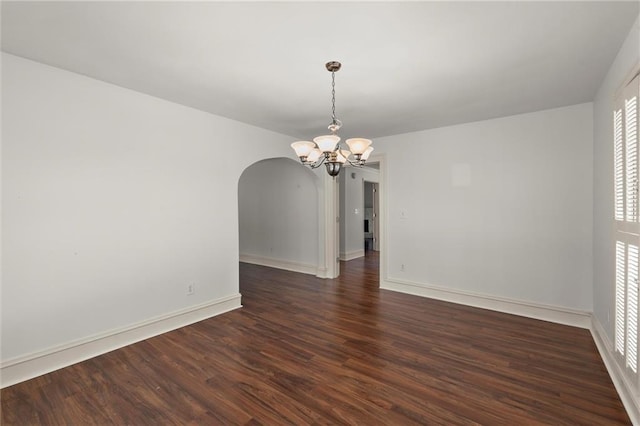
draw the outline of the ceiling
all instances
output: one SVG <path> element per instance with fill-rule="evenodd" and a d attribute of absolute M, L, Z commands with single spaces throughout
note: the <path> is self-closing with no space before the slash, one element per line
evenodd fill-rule
<path fill-rule="evenodd" d="M 540 110 L 591 101 L 638 14 L 639 2 L 479 2 L 227 2 L 2 2 L 2 51 L 14 54 L 198 109 L 306 140 L 325 132 L 331 116 L 331 77 L 323 65 L 330 60 L 340 60 L 344 66 L 336 75 L 336 114 L 343 122 L 342 137 L 362 136 L 371 138 Z"/>

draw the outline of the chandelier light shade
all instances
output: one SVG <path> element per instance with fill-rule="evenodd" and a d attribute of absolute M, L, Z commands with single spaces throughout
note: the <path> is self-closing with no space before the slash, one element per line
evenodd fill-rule
<path fill-rule="evenodd" d="M 362 156 L 367 149 L 371 145 L 372 141 L 367 139 L 361 138 L 352 138 L 346 140 L 346 144 L 348 145 L 352 153 L 357 156 Z"/>
<path fill-rule="evenodd" d="M 314 169 L 324 164 L 329 175 L 334 177 L 338 175 L 344 164 L 356 167 L 362 167 L 374 149 L 371 145 L 372 141 L 368 139 L 360 138 L 352 138 L 346 140 L 347 149 L 341 146 L 340 139 L 336 132 L 342 127 L 342 122 L 336 118 L 335 111 L 335 74 L 341 67 L 340 62 L 332 61 L 325 64 L 326 68 L 332 75 L 332 120 L 328 127 L 332 134 L 315 137 L 312 142 L 308 141 L 298 141 L 291 144 L 292 147 L 302 163 Z"/>
<path fill-rule="evenodd" d="M 316 148 L 315 144 L 313 142 L 303 141 L 299 141 L 291 144 L 292 147 L 295 151 L 297 156 L 306 160 L 307 160 L 310 155 Z"/>
<path fill-rule="evenodd" d="M 314 148 L 311 152 L 307 159 L 308 162 L 313 163 L 317 162 L 323 154 L 322 153 L 318 148 Z"/>
<path fill-rule="evenodd" d="M 333 152 L 336 148 L 340 140 L 340 138 L 336 135 L 324 135 L 314 138 L 313 140 L 322 153 L 326 153 Z"/>

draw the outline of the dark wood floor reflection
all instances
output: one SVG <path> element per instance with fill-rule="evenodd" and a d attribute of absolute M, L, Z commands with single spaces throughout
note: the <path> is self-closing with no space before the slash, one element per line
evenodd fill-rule
<path fill-rule="evenodd" d="M 61 424 L 73 425 L 104 424 L 158 425 L 163 424 L 267 424 L 454 425 L 461 424 L 510 425 L 560 424 L 609 425 L 630 423 L 588 331 L 560 325 L 386 291 L 379 291 L 376 254 L 342 264 L 343 275 L 337 280 L 322 280 L 306 275 L 245 264 L 240 265 L 243 308 L 110 353 L 18 385 L 2 390 L 2 425 Z"/>

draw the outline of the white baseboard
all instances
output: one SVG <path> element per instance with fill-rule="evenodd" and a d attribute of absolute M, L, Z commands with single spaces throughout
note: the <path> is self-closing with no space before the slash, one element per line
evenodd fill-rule
<path fill-rule="evenodd" d="M 341 261 L 348 261 L 365 256 L 365 250 L 363 249 L 357 249 L 359 250 L 355 250 L 347 252 L 340 252 L 339 256 Z"/>
<path fill-rule="evenodd" d="M 616 362 L 612 343 L 609 339 L 596 315 L 592 316 L 591 332 L 597 347 L 616 389 L 631 420 L 633 425 L 640 425 L 640 393 L 634 391 L 632 386 L 627 380 L 618 362 Z"/>
<path fill-rule="evenodd" d="M 241 307 L 241 294 L 236 294 L 154 318 L 129 326 L 113 330 L 49 349 L 0 362 L 0 388 L 4 388 L 103 354 L 123 347 L 206 319 Z"/>
<path fill-rule="evenodd" d="M 381 280 L 381 288 L 460 304 L 542 320 L 587 329 L 591 327 L 591 314 L 588 312 L 575 310 L 567 308 L 541 304 L 474 293 L 453 289 L 434 286 L 392 278 Z"/>
<path fill-rule="evenodd" d="M 240 254 L 239 258 L 240 262 L 248 263 L 296 272 L 307 274 L 315 275 L 320 271 L 316 265 L 301 263 L 285 260 L 245 254 Z"/>
<path fill-rule="evenodd" d="M 330 278 L 327 276 L 327 272 L 329 270 L 325 267 L 318 267 L 316 273 L 316 277 L 321 278 Z"/>

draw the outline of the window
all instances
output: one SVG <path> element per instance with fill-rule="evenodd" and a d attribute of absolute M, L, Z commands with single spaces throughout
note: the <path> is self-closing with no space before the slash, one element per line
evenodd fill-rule
<path fill-rule="evenodd" d="M 616 102 L 613 114 L 614 166 L 614 192 L 615 252 L 615 351 L 628 379 L 637 386 L 639 365 L 638 355 L 639 351 L 639 306 L 638 263 L 640 235 L 638 183 L 639 171 L 638 162 L 640 76 L 639 74 L 625 87 Z"/>

